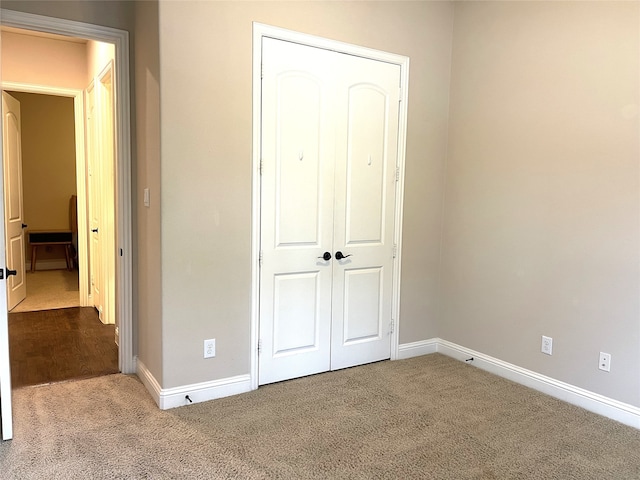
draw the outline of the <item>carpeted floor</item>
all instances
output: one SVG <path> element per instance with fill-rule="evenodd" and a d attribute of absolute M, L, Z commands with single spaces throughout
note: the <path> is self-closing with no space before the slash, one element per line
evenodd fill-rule
<path fill-rule="evenodd" d="M 603 479 L 620 480 L 640 478 L 640 431 L 556 400 L 441 355 L 435 354 L 401 361 L 383 362 L 261 387 L 255 392 L 160 412 L 135 376 L 116 375 L 14 391 L 14 440 L 0 444 L 0 472 L 3 479 L 314 479 Z"/>
<path fill-rule="evenodd" d="M 15 313 L 46 310 L 79 306 L 79 295 L 78 270 L 69 271 L 65 270 L 41 270 L 43 271 L 27 272 L 26 276 L 27 290 L 27 295 L 25 299 L 10 311 Z"/>

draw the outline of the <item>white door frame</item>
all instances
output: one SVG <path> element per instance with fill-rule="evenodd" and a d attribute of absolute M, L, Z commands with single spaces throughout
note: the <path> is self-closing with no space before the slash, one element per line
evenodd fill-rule
<path fill-rule="evenodd" d="M 115 44 L 115 82 L 117 94 L 116 99 L 116 136 L 117 140 L 116 181 L 116 245 L 119 255 L 116 262 L 116 313 L 119 320 L 119 367 L 121 372 L 129 374 L 137 372 L 133 350 L 132 277 L 132 233 L 131 168 L 130 92 L 129 55 L 129 35 L 127 31 L 75 21 L 0 9 L 0 25 L 62 35 L 83 38 Z"/>
<path fill-rule="evenodd" d="M 251 307 L 250 381 L 252 389 L 258 389 L 258 361 L 259 303 L 260 287 L 260 214 L 261 210 L 260 193 L 261 133 L 261 91 L 262 37 L 268 37 L 288 41 L 310 46 L 399 65 L 401 70 L 400 93 L 398 154 L 398 180 L 396 184 L 396 201 L 394 235 L 394 243 L 398 246 L 393 271 L 394 282 L 393 287 L 392 309 L 391 360 L 398 359 L 399 328 L 400 272 L 401 263 L 403 195 L 404 189 L 404 174 L 407 122 L 409 57 L 389 53 L 279 28 L 254 22 L 253 27 L 253 71 L 252 86 L 253 90 L 252 177 L 252 209 L 251 266 L 252 282 Z"/>

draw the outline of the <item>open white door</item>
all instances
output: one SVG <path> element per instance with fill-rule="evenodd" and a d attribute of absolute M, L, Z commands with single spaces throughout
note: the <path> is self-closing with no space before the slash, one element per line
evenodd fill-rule
<path fill-rule="evenodd" d="M 11 378 L 9 348 L 8 317 L 7 292 L 4 288 L 0 288 L 0 421 L 2 440 L 7 440 L 13 437 L 12 407 L 11 388 Z M 3 148 L 3 163 L 7 162 L 6 152 L 9 141 L 6 134 L 7 130 L 7 119 L 4 114 L 5 110 L 5 93 L 3 92 L 2 99 L 3 119 L 2 117 L 3 131 L 3 136 L 2 140 Z M 0 221 L 0 252 L 5 252 L 5 223 Z M 4 279 L 6 270 L 3 265 L 4 261 L 0 261 L 1 275 Z M 4 198 L 4 187 L 2 179 L 0 177 L 0 188 L 2 191 L 0 198 Z M 4 177 L 4 173 L 0 170 L 0 176 Z"/>
<path fill-rule="evenodd" d="M 3 155 L 5 236 L 7 270 L 13 274 L 7 278 L 7 287 L 8 307 L 9 311 L 26 298 L 25 259 L 24 223 L 23 212 L 21 133 L 20 102 L 3 90 L 2 95 L 3 129 Z"/>
<path fill-rule="evenodd" d="M 102 205 L 101 183 L 101 166 L 99 156 L 99 150 L 98 121 L 96 113 L 96 104 L 95 85 L 93 81 L 87 89 L 86 99 L 87 163 L 88 182 L 89 238 L 89 263 L 90 293 L 93 306 L 98 310 L 100 319 L 103 320 L 103 296 L 102 281 L 103 277 L 102 258 L 102 247 L 100 233 L 100 225 Z"/>
<path fill-rule="evenodd" d="M 101 212 L 100 218 L 101 228 L 99 233 L 101 246 L 102 264 L 102 299 L 103 311 L 102 321 L 106 324 L 115 324 L 119 327 L 115 313 L 115 269 L 116 257 L 115 234 L 115 180 L 114 176 L 115 168 L 114 90 L 113 75 L 113 66 L 111 62 L 99 75 L 96 84 L 99 96 L 98 102 L 99 116 L 98 124 L 100 152 L 98 156 L 100 172 Z M 116 334 L 116 343 L 118 343 L 117 332 Z"/>
<path fill-rule="evenodd" d="M 13 438 L 12 400 L 11 381 L 11 374 L 9 348 L 8 315 L 6 290 L 0 288 L 0 423 L 2 440 L 8 440 Z M 0 221 L 0 251 L 4 250 L 5 246 L 4 237 L 4 224 Z M 2 188 L 2 182 L 0 182 L 0 188 Z"/>
<path fill-rule="evenodd" d="M 98 311 L 100 320 L 106 324 L 118 324 L 116 316 L 116 253 L 115 238 L 116 226 L 115 207 L 116 201 L 115 186 L 115 128 L 114 107 L 115 95 L 113 77 L 113 66 L 110 62 L 100 75 L 93 80 L 87 89 L 86 98 L 87 160 L 88 183 L 89 239 L 89 260 L 92 303 Z M 119 341 L 116 334 L 116 344 Z"/>

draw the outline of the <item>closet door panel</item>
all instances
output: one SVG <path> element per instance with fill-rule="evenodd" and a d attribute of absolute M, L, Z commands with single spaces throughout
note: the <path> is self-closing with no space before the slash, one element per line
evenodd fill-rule
<path fill-rule="evenodd" d="M 343 173 L 346 177 L 345 198 L 345 245 L 366 244 L 381 244 L 384 238 L 385 222 L 385 206 L 386 186 L 385 181 L 387 165 L 385 151 L 385 136 L 387 101 L 386 95 L 373 85 L 363 84 L 350 88 L 348 92 L 347 129 L 347 152 Z"/>
<path fill-rule="evenodd" d="M 334 279 L 332 287 L 332 330 L 331 369 L 338 369 L 390 358 L 391 341 L 393 280 L 393 240 L 395 201 L 400 70 L 399 66 L 365 58 L 341 55 L 340 80 L 337 97 L 336 164 L 334 214 L 334 250 L 346 257 L 334 263 Z"/>
<path fill-rule="evenodd" d="M 330 52 L 283 41 L 265 38 L 263 42 L 261 220 L 260 326 L 259 385 L 330 370 L 330 354 L 332 262 L 323 260 L 323 253 L 332 250 L 333 214 L 334 141 L 331 114 L 332 85 L 329 64 Z"/>

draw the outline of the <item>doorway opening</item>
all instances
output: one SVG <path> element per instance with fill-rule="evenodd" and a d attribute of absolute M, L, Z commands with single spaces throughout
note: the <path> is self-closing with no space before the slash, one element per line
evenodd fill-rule
<path fill-rule="evenodd" d="M 111 98 L 113 105 L 110 115 L 115 127 L 112 144 L 113 166 L 106 181 L 111 181 L 111 191 L 107 193 L 113 212 L 106 229 L 114 233 L 112 243 L 102 242 L 109 251 L 104 255 L 113 262 L 112 285 L 103 284 L 104 297 L 113 296 L 112 312 L 106 314 L 104 307 L 99 314 L 113 317 L 114 331 L 111 338 L 118 341 L 118 370 L 124 373 L 135 373 L 135 359 L 133 355 L 132 294 L 131 161 L 129 54 L 128 33 L 121 30 L 73 21 L 11 11 L 2 9 L 0 17 L 0 26 L 25 30 L 35 37 L 44 37 L 56 35 L 82 42 L 91 41 L 111 44 L 114 50 L 114 57 L 110 64 L 98 74 L 94 87 L 99 83 L 104 89 L 98 102 Z M 0 403 L 2 418 L 2 439 L 12 439 L 11 400 L 11 381 L 9 376 L 8 319 L 6 296 L 0 294 L 0 328 Z M 77 158 L 85 159 L 84 129 L 85 121 L 84 97 L 88 85 L 83 85 L 79 88 L 60 87 L 58 92 L 52 94 L 73 97 L 76 125 L 80 122 L 80 129 L 76 126 Z M 87 194 L 84 181 L 78 183 L 78 257 L 81 264 L 84 259 L 85 267 L 90 261 L 88 242 L 90 226 L 87 205 L 81 206 L 81 198 L 86 200 Z M 3 69 L 2 90 L 22 90 L 28 84 L 31 93 L 52 93 L 49 87 L 38 88 L 51 82 L 14 79 L 4 77 L 8 69 Z M 79 279 L 80 305 L 90 305 L 93 285 L 88 272 L 83 280 L 81 267 Z M 0 242 L 1 250 L 5 250 L 4 233 Z M 23 88 L 10 84 L 11 80 L 22 84 Z M 95 137 L 96 141 L 109 142 L 101 137 Z M 86 172 L 79 178 L 86 179 Z"/>
<path fill-rule="evenodd" d="M 74 97 L 7 90 L 5 91 L 18 102 L 20 107 L 22 159 L 19 175 L 22 185 L 22 216 L 24 242 L 26 297 L 9 298 L 9 313 L 17 313 L 39 311 L 80 306 L 79 273 L 81 265 L 78 253 L 78 239 L 77 176 L 76 155 L 78 149 L 75 139 Z M 55 235 L 46 235 L 51 231 Z M 19 268 L 14 264 L 10 268 Z M 9 175 L 5 175 L 5 183 Z"/>
<path fill-rule="evenodd" d="M 86 129 L 84 115 L 74 118 L 74 101 L 81 101 L 49 87 L 47 94 L 29 92 L 30 85 L 18 85 L 23 91 L 5 91 L 19 109 L 22 160 L 13 168 L 6 168 L 11 159 L 5 155 L 5 192 L 23 191 L 20 199 L 12 199 L 13 193 L 5 195 L 5 204 L 19 206 L 21 213 L 5 213 L 5 227 L 14 217 L 22 219 L 24 251 L 8 253 L 8 268 L 19 270 L 17 278 L 22 278 L 27 287 L 20 298 L 9 287 L 9 346 L 13 388 L 113 373 L 118 372 L 118 351 L 115 324 L 105 312 L 105 302 L 95 294 L 96 276 L 103 274 L 113 279 L 115 273 L 112 267 L 96 269 L 88 260 L 94 256 L 91 248 L 86 248 L 86 222 L 85 206 L 96 209 L 90 200 L 92 188 L 86 178 L 88 170 L 85 160 L 97 156 L 95 151 L 83 154 L 82 134 L 91 132 L 91 127 Z M 106 154 L 92 161 L 114 176 L 111 149 L 107 148 Z M 103 220 L 103 237 L 113 236 L 113 225 Z M 113 216 L 114 201 L 102 206 Z M 10 184 L 14 174 L 21 185 Z M 79 278 L 90 278 L 90 283 L 79 282 Z M 78 230 L 78 215 L 83 227 Z M 18 260 L 19 252 L 27 259 Z M 99 284 L 108 284 L 108 278 Z"/>
<path fill-rule="evenodd" d="M 8 280 L 9 335 L 14 386 L 29 384 L 26 379 L 39 379 L 43 382 L 71 379 L 80 373 L 84 376 L 104 370 L 86 367 L 104 362 L 93 357 L 103 351 L 95 337 L 75 336 L 81 340 L 73 349 L 64 333 L 80 327 L 79 311 L 64 320 L 68 329 L 56 328 L 50 311 L 57 308 L 76 307 L 95 308 L 97 320 L 113 327 L 102 330 L 113 331 L 112 341 L 118 344 L 114 289 L 115 281 L 115 196 L 114 191 L 115 145 L 113 65 L 115 50 L 112 44 L 83 39 L 39 34 L 35 36 L 31 31 L 4 27 L 2 31 L 4 48 L 3 59 L 8 65 L 3 84 L 3 100 L 14 107 L 13 118 L 19 118 L 18 145 L 15 155 L 8 151 L 4 158 L 5 224 L 8 268 L 17 271 L 16 275 Z M 49 55 L 66 59 L 64 69 L 76 74 L 66 78 L 52 68 L 45 87 L 22 82 L 41 64 L 47 64 Z M 44 338 L 34 338 L 29 348 L 19 342 L 24 336 L 16 324 L 33 323 L 32 336 L 37 337 L 43 330 L 49 332 Z M 117 355 L 110 351 L 107 371 L 112 373 L 117 365 Z M 87 87 L 70 93 L 61 89 L 65 82 Z M 77 353 L 85 349 L 84 355 L 59 355 L 70 348 Z M 39 366 L 35 359 L 46 357 L 50 361 Z M 68 362 L 85 364 L 81 371 Z M 26 350 L 32 350 L 32 356 L 21 355 Z M 94 348 L 86 348 L 86 343 L 92 343 Z M 93 332 L 88 324 L 85 332 Z"/>
<path fill-rule="evenodd" d="M 110 293 L 115 297 L 115 311 L 113 317 L 118 328 L 120 352 L 119 359 L 120 370 L 125 373 L 135 373 L 132 341 L 131 282 L 132 259 L 131 236 L 131 160 L 129 55 L 128 32 L 107 27 L 7 10 L 2 10 L 0 24 L 5 28 L 20 29 L 36 37 L 57 36 L 72 42 L 95 42 L 94 52 L 88 61 L 95 64 L 91 69 L 98 102 L 105 103 L 109 96 L 114 108 L 101 110 L 113 116 L 115 140 L 111 143 L 106 139 L 97 137 L 96 141 L 111 144 L 114 165 L 111 170 L 110 185 L 104 193 L 109 197 L 113 206 L 112 213 L 106 215 L 108 226 L 113 232 L 113 242 L 108 247 L 115 266 L 115 281 Z M 37 85 L 29 85 L 28 92 L 67 96 L 74 98 L 74 109 L 76 145 L 76 158 L 85 159 L 85 113 L 86 91 L 90 85 L 88 79 L 81 89 Z M 87 249 L 88 239 L 83 241 L 82 234 L 87 236 L 91 227 L 86 215 L 79 214 L 77 218 L 78 224 L 78 257 L 89 256 L 88 250 L 83 254 L 83 248 Z M 88 274 L 85 279 L 80 274 L 80 306 L 90 305 L 91 281 Z M 86 200 L 87 194 L 85 182 L 77 182 L 78 212 L 88 212 Z M 77 176 L 87 178 L 86 162 L 77 162 Z M 112 59 L 96 63 L 95 59 L 107 58 L 104 52 L 105 45 L 113 50 Z M 3 89 L 11 88 L 16 85 L 7 85 L 3 77 Z"/>

